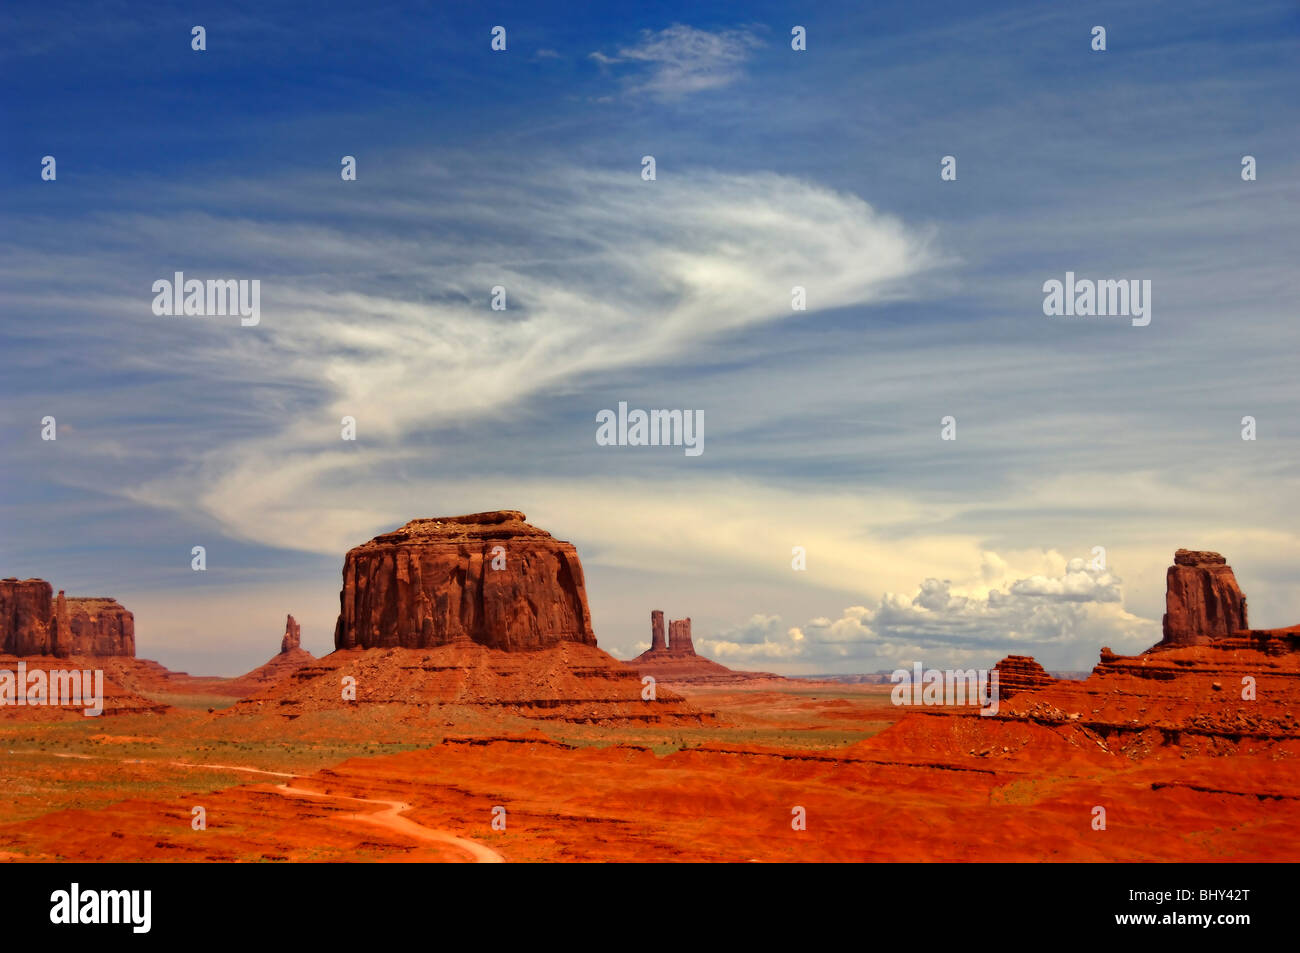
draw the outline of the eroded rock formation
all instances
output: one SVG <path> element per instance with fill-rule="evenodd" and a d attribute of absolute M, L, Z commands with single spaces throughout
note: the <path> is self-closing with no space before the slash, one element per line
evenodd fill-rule
<path fill-rule="evenodd" d="M 135 656 L 133 614 L 111 597 L 67 597 L 61 589 L 55 598 L 51 584 L 41 579 L 20 580 L 10 577 L 0 581 L 0 646 L 3 652 L 17 656 Z"/>
<path fill-rule="evenodd" d="M 691 635 L 691 621 L 689 617 L 682 620 L 669 620 L 668 625 L 668 637 L 665 641 L 664 612 L 656 609 L 651 611 L 651 647 L 646 654 L 670 654 L 680 656 L 696 656 Z"/>
<path fill-rule="evenodd" d="M 280 654 L 287 654 L 296 649 L 301 649 L 301 628 L 292 615 L 287 615 L 285 633 L 281 641 Z"/>
<path fill-rule="evenodd" d="M 1016 655 L 1009 655 L 994 666 L 998 674 L 998 690 L 1000 698 L 1008 698 L 1020 692 L 1030 691 L 1052 685 L 1055 681 L 1032 656 Z"/>
<path fill-rule="evenodd" d="M 969 716 L 960 729 L 933 718 L 911 719 L 909 745 L 926 744 L 923 735 L 965 748 L 975 757 L 1017 758 L 1017 745 L 1030 752 L 1035 732 L 1062 751 L 1082 751 L 1104 758 L 1119 754 L 1136 759 L 1177 749 L 1185 759 L 1193 754 L 1256 755 L 1290 759 L 1300 750 L 1300 722 L 1296 714 L 1300 691 L 1300 626 L 1265 630 L 1246 628 L 1246 601 L 1225 559 L 1216 553 L 1179 550 L 1167 575 L 1167 609 L 1164 640 L 1141 655 L 1124 656 L 1102 647 L 1099 663 L 1086 680 L 1052 680 L 1028 657 L 1012 656 L 999 663 L 1001 698 L 1010 700 L 992 717 Z M 1264 796 L 1254 782 L 1242 779 L 1242 794 Z"/>
<path fill-rule="evenodd" d="M 429 648 L 465 640 L 508 651 L 541 649 L 569 641 L 595 646 L 582 569 L 575 547 L 526 522 L 523 512 L 504 510 L 460 516 L 414 520 L 349 551 L 346 557 L 335 638 L 336 649 L 380 647 Z"/>
<path fill-rule="evenodd" d="M 666 651 L 667 645 L 665 638 L 664 618 L 664 614 L 662 610 L 652 610 L 651 614 L 652 628 L 652 637 L 651 652 L 657 652 Z"/>
<path fill-rule="evenodd" d="M 1167 571 L 1166 613 L 1163 618 L 1163 638 L 1158 647 L 1202 645 L 1248 628 L 1246 602 L 1233 573 L 1223 556 L 1218 553 L 1180 549 L 1175 553 L 1174 564 Z"/>
<path fill-rule="evenodd" d="M 627 663 L 642 675 L 650 675 L 658 680 L 670 682 L 723 684 L 784 679 L 772 673 L 735 671 L 696 653 L 693 644 L 690 618 L 669 621 L 667 643 L 664 637 L 664 613 L 660 610 L 651 610 L 651 648 Z"/>
<path fill-rule="evenodd" d="M 306 665 L 315 661 L 315 657 L 309 652 L 301 648 L 301 626 L 290 613 L 286 618 L 285 631 L 281 640 L 279 652 L 264 664 L 235 679 L 227 680 L 217 693 L 245 697 L 283 681 Z"/>
<path fill-rule="evenodd" d="M 693 645 L 691 634 L 691 621 L 689 617 L 682 620 L 669 621 L 668 650 L 671 654 L 692 656 L 696 655 Z"/>

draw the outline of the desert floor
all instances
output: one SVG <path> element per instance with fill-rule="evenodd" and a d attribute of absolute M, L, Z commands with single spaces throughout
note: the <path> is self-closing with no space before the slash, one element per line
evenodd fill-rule
<path fill-rule="evenodd" d="M 291 718 L 234 704 L 231 696 L 169 693 L 167 711 L 41 721 L 33 710 L 0 721 L 0 859 L 120 861 L 1028 861 L 1293 860 L 1300 850 L 1300 773 L 1294 751 L 1275 744 L 1217 754 L 1166 744 L 1120 753 L 1068 727 L 893 706 L 888 687 L 791 683 L 724 690 L 673 686 L 694 707 L 714 716 L 668 723 L 576 723 L 472 706 L 374 705 L 359 711 L 311 711 Z M 207 827 L 195 830 L 196 808 L 202 808 Z M 1105 808 L 1105 830 L 1095 828 L 1098 807 Z"/>

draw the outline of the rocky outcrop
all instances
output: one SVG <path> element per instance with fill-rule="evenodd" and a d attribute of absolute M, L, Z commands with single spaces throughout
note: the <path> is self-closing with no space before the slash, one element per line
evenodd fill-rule
<path fill-rule="evenodd" d="M 1016 655 L 1009 655 L 994 666 L 998 674 L 998 686 L 999 698 L 1008 698 L 1022 692 L 1031 691 L 1052 685 L 1055 681 L 1032 656 Z"/>
<path fill-rule="evenodd" d="M 287 654 L 301 647 L 301 628 L 292 615 L 287 615 L 285 633 L 282 639 L 280 649 L 280 654 Z"/>
<path fill-rule="evenodd" d="M 53 591 L 50 583 L 40 579 L 19 580 L 13 577 L 0 580 L 0 649 L 5 654 L 17 656 L 52 655 L 54 647 L 51 631 Z"/>
<path fill-rule="evenodd" d="M 391 647 L 430 648 L 462 640 L 506 651 L 536 650 L 568 642 L 595 645 L 582 568 L 575 547 L 526 522 L 522 512 L 506 510 L 459 516 L 414 520 L 351 550 L 346 556 L 335 640 L 336 649 Z"/>
<path fill-rule="evenodd" d="M 135 656 L 134 615 L 111 597 L 67 597 L 61 589 L 55 598 L 50 583 L 39 579 L 20 580 L 9 578 L 0 581 L 0 651 L 17 656 Z"/>
<path fill-rule="evenodd" d="M 1180 549 L 1175 554 L 1174 563 L 1167 572 L 1166 612 L 1163 619 L 1163 638 L 1158 648 L 1207 644 L 1213 640 L 1232 636 L 1236 631 L 1248 629 L 1246 602 L 1233 573 L 1223 556 L 1218 553 Z"/>

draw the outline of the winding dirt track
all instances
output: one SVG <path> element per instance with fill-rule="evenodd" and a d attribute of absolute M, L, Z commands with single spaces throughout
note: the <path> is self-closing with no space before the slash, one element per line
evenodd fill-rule
<path fill-rule="evenodd" d="M 422 841 L 448 844 L 468 852 L 478 863 L 500 863 L 505 860 L 499 853 L 475 841 L 460 837 L 449 832 L 425 827 L 403 816 L 403 812 L 410 810 L 411 805 L 405 802 L 327 794 L 283 783 L 274 786 L 274 790 L 286 795 L 348 801 L 385 806 L 385 811 L 339 815 L 334 819 L 357 821 L 382 827 L 392 832 Z M 288 778 L 298 778 L 296 774 L 228 765 L 170 762 L 177 766 L 239 771 Z"/>
<path fill-rule="evenodd" d="M 392 832 L 421 841 L 449 844 L 468 853 L 479 863 L 503 863 L 504 857 L 487 846 L 442 830 L 425 827 L 403 816 L 403 812 L 411 809 L 411 805 L 405 802 L 327 794 L 283 783 L 274 786 L 274 790 L 285 795 L 324 799 L 353 801 L 361 803 L 383 805 L 385 809 L 377 812 L 337 815 L 334 820 L 357 821 L 382 827 Z M 297 774 L 241 766 L 173 761 L 168 763 L 172 766 L 230 771 L 297 779 Z M 55 757 L 94 759 L 91 755 L 68 753 L 55 753 Z M 138 763 L 140 759 L 123 759 L 118 763 Z"/>
<path fill-rule="evenodd" d="M 380 826 L 392 832 L 423 841 L 449 844 L 467 852 L 479 863 L 500 863 L 505 860 L 500 854 L 488 847 L 472 840 L 465 839 L 445 831 L 425 827 L 403 816 L 403 812 L 411 808 L 410 804 L 403 802 L 333 795 L 280 784 L 274 788 L 285 795 L 355 801 L 363 803 L 386 805 L 386 811 L 341 815 L 336 819 L 359 821 Z"/>

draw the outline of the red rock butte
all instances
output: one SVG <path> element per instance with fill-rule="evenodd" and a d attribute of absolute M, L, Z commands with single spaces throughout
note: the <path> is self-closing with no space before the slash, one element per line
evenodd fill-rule
<path fill-rule="evenodd" d="M 596 646 L 582 568 L 575 547 L 526 522 L 522 511 L 502 510 L 461 516 L 417 519 L 349 551 L 345 559 L 335 648 L 432 648 L 463 640 L 506 651 L 537 650 L 568 642 Z"/>
<path fill-rule="evenodd" d="M 1174 564 L 1167 569 L 1166 613 L 1163 618 L 1163 647 L 1203 645 L 1248 628 L 1246 600 L 1238 585 L 1232 570 L 1222 555 L 1212 552 L 1178 549 L 1175 554 Z"/>
<path fill-rule="evenodd" d="M 133 657 L 135 653 L 134 616 L 114 599 L 105 597 L 67 597 L 61 589 L 55 598 L 50 582 L 36 578 L 21 580 L 12 577 L 0 580 L 0 652 L 14 656 L 94 656 L 103 657 L 120 656 Z"/>

